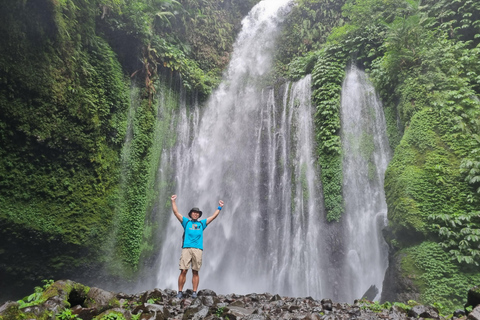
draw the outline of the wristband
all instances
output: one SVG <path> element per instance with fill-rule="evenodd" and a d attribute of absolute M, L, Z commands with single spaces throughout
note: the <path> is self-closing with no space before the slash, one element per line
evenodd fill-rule
<path fill-rule="evenodd" d="M 218 210 L 222 210 L 222 207 L 220 206 L 219 205 Z"/>

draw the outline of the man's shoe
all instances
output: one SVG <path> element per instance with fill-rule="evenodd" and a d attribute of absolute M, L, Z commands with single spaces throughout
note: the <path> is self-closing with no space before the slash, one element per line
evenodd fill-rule
<path fill-rule="evenodd" d="M 183 295 L 183 294 L 180 290 L 176 296 L 177 299 L 182 299 Z"/>
<path fill-rule="evenodd" d="M 197 297 L 197 293 L 195 292 L 193 292 L 192 297 L 191 295 L 192 299 L 198 298 Z"/>

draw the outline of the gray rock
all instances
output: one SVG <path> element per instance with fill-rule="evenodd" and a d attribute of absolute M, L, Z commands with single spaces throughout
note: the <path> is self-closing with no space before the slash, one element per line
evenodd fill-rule
<path fill-rule="evenodd" d="M 157 288 L 156 289 L 145 292 L 141 297 L 140 300 L 142 303 L 148 303 L 149 300 L 153 300 L 156 302 L 162 302 L 169 296 Z"/>
<path fill-rule="evenodd" d="M 96 309 L 94 308 L 84 308 L 79 305 L 78 305 L 72 308 L 72 314 L 79 316 L 77 317 L 83 320 L 92 320 L 97 314 Z"/>
<path fill-rule="evenodd" d="M 92 287 L 88 293 L 87 298 L 85 303 L 85 307 L 90 308 L 94 308 L 99 314 L 107 310 L 118 306 L 118 300 L 116 300 L 116 296 L 114 293 L 98 288 Z"/>
<path fill-rule="evenodd" d="M 318 313 L 311 313 L 307 315 L 301 320 L 320 320 L 321 318 L 320 314 Z"/>
<path fill-rule="evenodd" d="M 251 315 L 253 312 L 253 310 L 251 310 L 241 307 L 231 306 L 230 304 L 230 306 L 226 308 L 226 312 L 224 316 L 223 315 L 224 318 L 228 317 L 230 319 L 241 319 Z"/>
<path fill-rule="evenodd" d="M 162 320 L 167 319 L 170 317 L 170 313 L 166 307 L 155 304 L 145 304 L 145 307 L 146 311 L 142 315 L 146 313 L 153 316 L 152 320 L 153 319 L 158 320 Z"/>
<path fill-rule="evenodd" d="M 433 307 L 429 306 L 419 305 L 417 305 L 413 307 L 408 311 L 408 315 L 411 317 L 419 318 L 419 317 L 423 318 L 440 319 L 439 314 L 437 309 Z"/>
<path fill-rule="evenodd" d="M 367 291 L 362 295 L 362 299 L 366 299 L 370 301 L 373 301 L 379 292 L 379 291 L 375 285 L 371 285 Z"/>
<path fill-rule="evenodd" d="M 245 303 L 241 300 L 235 300 L 237 301 L 233 301 L 230 305 L 230 306 L 243 307 L 245 306 Z"/>
<path fill-rule="evenodd" d="M 271 301 L 279 301 L 283 299 L 281 298 L 280 295 L 277 294 L 273 296 L 270 300 Z"/>
<path fill-rule="evenodd" d="M 244 318 L 246 320 L 270 320 L 270 317 L 269 317 L 265 315 L 254 314 L 250 315 Z"/>
<path fill-rule="evenodd" d="M 468 315 L 467 319 L 470 320 L 480 320 L 480 305 L 477 305 Z"/>
<path fill-rule="evenodd" d="M 332 311 L 333 307 L 332 300 L 330 299 L 322 299 L 321 301 L 321 305 L 324 310 Z"/>
<path fill-rule="evenodd" d="M 217 296 L 217 294 L 213 291 L 209 289 L 203 289 L 198 292 L 198 296 Z"/>
<path fill-rule="evenodd" d="M 1 306 L 0 307 L 0 315 L 6 315 L 8 311 L 18 310 L 19 304 L 19 303 L 12 301 L 7 301 Z"/>
<path fill-rule="evenodd" d="M 473 307 L 474 308 L 478 305 L 480 305 L 480 286 L 475 286 L 468 291 L 467 296 L 467 302 L 465 305 L 465 309 L 469 307 Z"/>
<path fill-rule="evenodd" d="M 464 310 L 460 309 L 456 310 L 455 310 L 453 314 L 454 319 L 455 318 L 459 318 L 466 315 L 466 312 Z"/>
<path fill-rule="evenodd" d="M 41 315 L 45 312 L 45 307 L 36 305 L 34 306 L 32 306 L 21 309 L 23 311 L 21 312 L 32 314 L 36 316 L 40 316 Z"/>
<path fill-rule="evenodd" d="M 200 300 L 201 300 L 202 304 L 208 307 L 212 307 L 216 305 L 218 303 L 220 303 L 220 301 L 216 296 L 212 296 L 208 295 L 209 296 L 199 296 Z"/>
<path fill-rule="evenodd" d="M 405 302 L 410 300 L 419 301 L 420 299 L 420 290 L 413 282 L 413 280 L 405 276 L 402 270 L 402 261 L 406 254 L 404 253 L 397 253 L 394 255 L 390 255 L 389 260 L 389 265 L 386 271 L 381 294 L 380 302 L 383 303 L 387 301 L 394 301 Z"/>
<path fill-rule="evenodd" d="M 209 309 L 210 308 L 203 306 L 199 306 L 201 307 L 197 307 L 189 308 L 185 311 L 182 319 L 185 320 L 198 320 L 203 319 L 208 315 Z"/>

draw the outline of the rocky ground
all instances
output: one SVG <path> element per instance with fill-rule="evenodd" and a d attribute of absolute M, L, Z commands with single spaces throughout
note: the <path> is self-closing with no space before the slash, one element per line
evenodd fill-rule
<path fill-rule="evenodd" d="M 52 284 L 23 301 L 6 303 L 0 307 L 0 320 L 27 319 L 58 319 L 63 320 L 74 319 L 125 320 L 202 319 L 216 320 L 221 319 L 245 319 L 252 320 L 285 319 L 302 319 L 306 320 L 329 319 L 333 320 L 354 319 L 444 319 L 434 307 L 421 305 L 409 306 L 392 305 L 387 309 L 382 309 L 376 304 L 365 301 L 357 301 L 352 305 L 344 303 L 335 303 L 326 298 L 320 301 L 309 298 L 291 298 L 267 293 L 242 295 L 231 294 L 227 295 L 218 295 L 210 290 L 200 290 L 196 299 L 191 298 L 192 291 L 187 291 L 182 299 L 176 299 L 176 291 L 156 289 L 132 295 L 107 291 L 94 287 L 90 287 L 68 280 L 62 280 Z M 469 290 L 467 303 L 474 309 L 467 315 L 462 311 L 457 311 L 451 319 L 480 320 L 480 288 L 476 287 Z"/>

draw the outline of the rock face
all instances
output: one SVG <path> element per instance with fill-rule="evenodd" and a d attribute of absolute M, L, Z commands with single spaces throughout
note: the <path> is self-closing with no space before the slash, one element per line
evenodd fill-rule
<path fill-rule="evenodd" d="M 380 300 L 382 302 L 391 301 L 406 302 L 410 300 L 419 301 L 420 297 L 419 289 L 415 286 L 412 280 L 402 274 L 401 262 L 405 255 L 399 252 L 389 257 L 389 265 L 386 271 L 385 277 L 384 279 L 382 292 Z"/>
<path fill-rule="evenodd" d="M 467 303 L 465 304 L 465 308 L 472 307 L 474 308 L 475 307 L 478 305 L 480 305 L 480 286 L 475 286 L 468 291 L 467 298 Z"/>
<path fill-rule="evenodd" d="M 196 299 L 191 299 L 192 291 L 187 290 L 183 299 L 176 299 L 176 291 L 156 289 L 131 295 L 122 293 L 114 293 L 94 287 L 90 288 L 68 280 L 58 281 L 45 291 L 38 304 L 25 306 L 15 302 L 8 302 L 0 307 L 0 320 L 33 319 L 71 319 L 72 315 L 84 320 L 99 319 L 123 319 L 162 320 L 166 319 L 189 320 L 207 319 L 212 320 L 226 319 L 233 320 L 240 319 L 255 320 L 294 319 L 302 320 L 385 319 L 415 319 L 419 318 L 442 319 L 435 308 L 428 306 L 418 305 L 406 310 L 395 305 L 388 309 L 380 310 L 373 308 L 367 301 L 357 301 L 352 305 L 344 303 L 335 303 L 331 299 L 315 300 L 309 297 L 305 298 L 283 297 L 267 293 L 242 295 L 231 294 L 227 295 L 218 295 L 210 290 L 200 290 Z M 467 317 L 471 320 L 480 320 L 480 304 Z"/>

